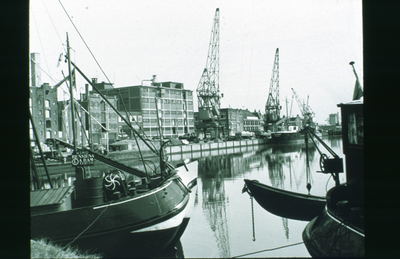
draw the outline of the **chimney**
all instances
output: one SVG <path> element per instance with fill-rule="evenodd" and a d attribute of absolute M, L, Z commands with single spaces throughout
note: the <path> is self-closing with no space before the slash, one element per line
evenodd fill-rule
<path fill-rule="evenodd" d="M 40 60 L 40 54 L 38 53 L 32 53 L 30 54 L 31 64 L 31 80 L 32 86 L 34 86 L 39 87 L 41 84 L 41 79 Z"/>
<path fill-rule="evenodd" d="M 158 76 L 155 75 L 151 76 L 153 77 L 151 81 L 152 81 L 152 85 L 154 85 L 155 82 L 156 84 L 156 77 Z"/>
<path fill-rule="evenodd" d="M 97 84 L 97 78 L 92 78 L 92 82 L 93 84 Z"/>

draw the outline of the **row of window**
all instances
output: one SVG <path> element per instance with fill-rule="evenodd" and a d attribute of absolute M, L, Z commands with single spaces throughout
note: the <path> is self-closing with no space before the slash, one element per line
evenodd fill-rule
<path fill-rule="evenodd" d="M 244 123 L 244 125 L 259 125 L 262 123 L 258 120 L 245 120 Z"/>
<path fill-rule="evenodd" d="M 193 103 L 193 101 L 188 101 L 186 102 L 181 100 L 171 99 L 162 99 L 158 101 L 161 103 L 169 104 L 167 103 L 175 104 L 173 103 L 177 104 L 186 103 L 189 105 L 192 105 Z M 155 103 L 155 99 L 151 98 L 142 98 L 142 103 Z"/>
<path fill-rule="evenodd" d="M 246 131 L 251 131 L 249 132 L 260 130 L 260 127 L 244 127 L 245 132 Z"/>
<path fill-rule="evenodd" d="M 50 100 L 45 100 L 45 101 L 44 103 L 46 108 L 50 108 Z M 32 107 L 32 98 L 29 98 L 29 107 Z M 40 100 L 38 100 L 38 105 L 41 105 L 42 103 L 42 101 Z M 56 103 L 54 100 L 52 104 L 54 107 L 56 104 Z"/>
<path fill-rule="evenodd" d="M 45 118 L 50 118 L 51 116 L 51 111 L 49 110 L 45 110 Z M 38 113 L 40 115 L 42 115 L 42 110 L 39 110 Z M 57 115 L 57 112 L 55 111 L 54 110 L 53 115 Z"/>
<path fill-rule="evenodd" d="M 48 138 L 52 138 L 52 134 L 53 132 L 51 130 L 47 130 L 46 133 L 46 139 Z M 30 133 L 31 139 L 32 139 L 36 138 L 34 137 L 34 133 L 32 129 L 30 129 Z M 39 131 L 39 135 L 42 136 L 44 135 L 44 131 Z M 57 136 L 57 131 L 54 131 L 54 134 L 53 136 Z"/>
<path fill-rule="evenodd" d="M 185 91 L 179 91 L 167 89 L 161 89 L 161 92 L 162 94 L 166 94 L 173 95 L 180 97 L 180 96 L 184 96 Z M 155 96 L 160 90 L 158 89 L 146 88 L 142 88 L 142 92 L 144 95 L 151 96 Z M 192 96 L 192 92 L 188 91 L 186 93 L 187 96 Z"/>

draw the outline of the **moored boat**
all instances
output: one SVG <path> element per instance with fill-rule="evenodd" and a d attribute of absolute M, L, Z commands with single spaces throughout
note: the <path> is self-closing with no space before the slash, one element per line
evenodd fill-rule
<path fill-rule="evenodd" d="M 49 239 L 54 243 L 64 247 L 75 246 L 83 250 L 101 254 L 106 257 L 118 258 L 149 257 L 155 256 L 168 247 L 174 246 L 184 231 L 189 221 L 191 193 L 196 186 L 197 172 L 197 161 L 182 165 L 175 168 L 164 159 L 163 146 L 158 150 L 148 143 L 145 139 L 96 88 L 92 83 L 69 58 L 69 43 L 67 38 L 67 54 L 68 64 L 72 63 L 76 69 L 101 97 L 132 130 L 138 141 L 142 141 L 159 159 L 158 166 L 152 161 L 147 161 L 141 156 L 142 166 L 132 167 L 106 157 L 86 147 L 77 147 L 76 142 L 75 121 L 72 116 L 73 144 L 62 143 L 73 149 L 71 173 L 75 173 L 75 182 L 69 186 L 56 187 L 52 185 L 32 116 L 30 118 L 35 141 L 38 146 L 42 159 L 42 167 L 46 172 L 50 187 L 46 189 L 37 170 L 38 167 L 31 151 L 31 160 L 33 188 L 31 192 L 31 239 L 36 240 L 43 238 Z M 95 162 L 107 164 L 108 170 L 88 173 Z M 71 116 L 75 115 L 74 101 L 71 101 Z M 72 89 L 73 82 L 70 68 L 70 86 Z M 70 100 L 74 100 L 72 91 Z"/>
<path fill-rule="evenodd" d="M 356 74 L 357 79 L 353 98 L 352 102 L 337 104 L 341 108 L 343 152 L 346 157 L 346 184 L 337 184 L 327 192 L 327 202 L 325 208 L 318 217 L 314 219 L 305 227 L 302 237 L 307 249 L 312 257 L 364 257 L 365 253 L 364 210 L 363 149 L 363 108 L 362 91 Z M 353 65 L 354 61 L 349 64 Z"/>
<path fill-rule="evenodd" d="M 304 134 L 301 134 L 298 126 L 290 126 L 289 125 L 288 130 L 277 131 L 271 133 L 271 137 L 270 142 L 276 144 L 291 144 L 304 143 Z"/>
<path fill-rule="evenodd" d="M 248 191 L 262 207 L 271 213 L 281 217 L 297 220 L 310 221 L 322 212 L 326 203 L 325 197 L 311 195 L 294 192 L 266 185 L 254 180 L 245 179 L 245 186 L 243 191 Z"/>
<path fill-rule="evenodd" d="M 362 194 L 363 190 L 359 187 L 354 187 L 343 184 L 329 190 L 327 194 L 328 199 L 325 207 L 318 216 L 311 220 L 304 230 L 302 236 L 308 251 L 312 257 L 363 257 L 365 244 L 363 199 Z"/>

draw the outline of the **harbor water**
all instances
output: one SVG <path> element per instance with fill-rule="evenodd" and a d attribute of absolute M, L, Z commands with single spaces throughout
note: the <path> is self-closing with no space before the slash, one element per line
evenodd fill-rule
<path fill-rule="evenodd" d="M 257 180 L 262 183 L 275 187 L 307 194 L 306 184 L 311 183 L 310 195 L 325 196 L 326 192 L 336 184 L 329 174 L 318 173 L 320 169 L 320 152 L 324 153 L 331 157 L 330 153 L 319 143 L 316 148 L 313 144 L 309 144 L 308 152 L 309 164 L 311 174 L 307 177 L 306 170 L 306 144 L 295 144 L 277 145 L 267 144 L 246 147 L 245 151 L 239 149 L 210 151 L 201 155 L 192 154 L 192 158 L 199 160 L 197 187 L 194 206 L 189 223 L 180 241 L 178 254 L 182 255 L 186 258 L 263 257 L 311 257 L 302 241 L 302 232 L 308 222 L 283 218 L 270 213 L 262 208 L 254 199 L 253 203 L 248 193 L 242 193 L 245 179 Z M 67 173 L 50 175 L 54 186 L 66 186 L 71 185 L 75 179 L 73 174 Z M 341 137 L 322 138 L 332 149 L 337 154 L 344 160 Z M 170 162 L 175 164 L 191 156 L 188 154 L 170 156 Z M 340 174 L 340 182 L 345 182 L 345 172 Z M 59 167 L 60 173 L 63 169 L 65 165 Z"/>
<path fill-rule="evenodd" d="M 248 257 L 311 257 L 302 241 L 302 232 L 308 222 L 288 219 L 277 216 L 266 211 L 254 200 L 252 214 L 252 205 L 250 197 L 247 193 L 242 193 L 245 179 L 255 179 L 265 184 L 284 189 L 307 194 L 306 155 L 305 143 L 300 145 L 265 145 L 256 150 L 240 153 L 205 157 L 199 158 L 199 171 L 197 195 L 191 220 L 181 240 L 185 258 L 210 258 L 233 257 L 244 255 Z M 328 175 L 316 172 L 321 170 L 319 164 L 320 155 L 317 149 L 310 144 L 309 153 L 309 163 L 311 175 L 308 179 L 312 186 L 310 193 L 314 195 L 325 196 L 327 190 L 334 186 L 334 180 Z M 333 150 L 338 155 L 343 158 L 341 138 L 322 138 Z M 319 150 L 331 157 L 322 145 L 318 145 Z M 345 172 L 340 175 L 340 182 L 345 182 Z M 271 251 L 258 252 L 267 249 Z"/>

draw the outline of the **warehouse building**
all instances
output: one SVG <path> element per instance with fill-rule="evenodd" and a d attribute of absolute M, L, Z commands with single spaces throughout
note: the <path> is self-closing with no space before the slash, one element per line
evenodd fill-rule
<path fill-rule="evenodd" d="M 162 136 L 172 138 L 194 132 L 193 91 L 184 89 L 183 83 L 173 82 L 157 82 L 154 75 L 150 85 L 143 85 L 143 80 L 141 85 L 114 88 L 111 84 L 103 82 L 97 84 L 97 79 L 92 79 L 92 82 L 99 91 L 106 96 L 115 96 L 117 99 L 117 108 L 125 117 L 125 108 L 129 113 L 131 118 L 125 118 L 130 120 L 134 126 L 144 132 L 147 137 L 155 137 L 160 136 L 160 128 Z M 120 133 L 132 137 L 131 129 L 120 119 L 119 122 Z M 160 120 L 157 120 L 157 109 Z"/>

